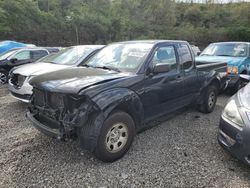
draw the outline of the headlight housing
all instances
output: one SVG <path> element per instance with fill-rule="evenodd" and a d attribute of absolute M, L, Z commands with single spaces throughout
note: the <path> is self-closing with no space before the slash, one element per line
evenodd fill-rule
<path fill-rule="evenodd" d="M 228 73 L 238 74 L 238 67 L 236 66 L 228 66 Z"/>
<path fill-rule="evenodd" d="M 232 122 L 236 124 L 241 127 L 245 126 L 244 125 L 244 123 L 238 110 L 238 108 L 235 102 L 235 100 L 231 100 L 226 106 L 222 114 L 223 117 Z"/>

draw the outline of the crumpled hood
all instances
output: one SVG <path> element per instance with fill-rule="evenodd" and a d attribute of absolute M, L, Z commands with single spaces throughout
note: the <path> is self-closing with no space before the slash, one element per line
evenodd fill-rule
<path fill-rule="evenodd" d="M 248 84 L 243 88 L 239 91 L 238 95 L 241 105 L 245 107 L 250 110 L 250 83 Z"/>
<path fill-rule="evenodd" d="M 214 63 L 223 62 L 228 64 L 229 65 L 234 66 L 238 66 L 247 58 L 245 57 L 233 57 L 217 56 L 199 56 L 195 58 L 196 62 L 199 63 Z"/>
<path fill-rule="evenodd" d="M 59 70 L 70 67 L 71 66 L 65 65 L 54 64 L 50 63 L 38 62 L 39 63 L 24 64 L 26 65 L 19 66 L 13 69 L 12 73 L 17 74 L 19 74 L 25 76 L 35 76 L 50 72 Z"/>
<path fill-rule="evenodd" d="M 114 71 L 109 71 L 101 69 L 93 68 L 77 67 L 73 67 L 75 68 L 69 68 L 37 76 L 31 79 L 29 83 L 34 87 L 53 92 L 78 94 L 76 93 L 78 93 L 82 90 L 91 86 L 96 85 L 100 83 L 106 82 L 120 78 L 122 78 L 128 76 L 128 74 L 124 73 L 118 73 Z"/>

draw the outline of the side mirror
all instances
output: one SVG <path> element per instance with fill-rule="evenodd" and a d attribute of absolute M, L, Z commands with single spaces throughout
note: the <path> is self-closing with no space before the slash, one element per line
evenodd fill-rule
<path fill-rule="evenodd" d="M 244 81 L 245 82 L 250 82 L 250 76 L 249 75 L 241 74 L 240 75 L 240 79 Z"/>
<path fill-rule="evenodd" d="M 153 73 L 158 73 L 169 72 L 171 70 L 171 66 L 168 64 L 164 64 L 158 63 L 160 64 L 156 64 L 153 68 Z"/>
<path fill-rule="evenodd" d="M 10 59 L 10 62 L 13 64 L 17 62 L 19 60 L 16 58 L 12 58 L 14 59 Z"/>

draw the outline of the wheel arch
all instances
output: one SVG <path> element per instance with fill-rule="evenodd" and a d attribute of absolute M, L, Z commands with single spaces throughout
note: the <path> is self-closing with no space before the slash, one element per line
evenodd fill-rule
<path fill-rule="evenodd" d="M 97 110 L 94 111 L 87 119 L 88 119 L 85 125 L 82 125 L 78 132 L 79 140 L 82 147 L 92 152 L 94 151 L 97 145 L 97 141 L 100 134 L 102 126 L 104 122 L 109 116 L 112 113 L 119 110 L 127 113 L 131 116 L 134 121 L 136 130 L 139 129 L 140 125 L 143 123 L 144 115 L 143 107 L 139 97 L 135 92 L 126 88 L 115 88 L 117 89 L 108 90 L 99 94 L 91 99 L 93 103 Z"/>
<path fill-rule="evenodd" d="M 196 104 L 201 104 L 202 102 L 203 97 L 206 92 L 207 88 L 212 85 L 214 85 L 217 89 L 218 93 L 220 91 L 221 87 L 221 82 L 220 78 L 216 77 L 218 76 L 214 76 L 210 79 L 205 81 L 203 86 L 200 91 L 200 94 L 196 101 Z"/>
<path fill-rule="evenodd" d="M 129 114 L 133 119 L 137 129 L 142 124 L 144 117 L 144 111 L 143 106 L 139 97 L 135 92 L 129 89 L 125 88 L 118 88 L 110 90 L 104 92 L 93 98 L 93 100 L 99 107 L 102 110 L 105 120 L 112 112 L 117 111 L 123 111 Z"/>

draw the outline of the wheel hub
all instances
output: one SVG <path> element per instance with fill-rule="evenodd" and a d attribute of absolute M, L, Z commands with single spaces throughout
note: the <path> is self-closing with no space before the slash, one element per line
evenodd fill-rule
<path fill-rule="evenodd" d="M 128 138 L 128 130 L 126 125 L 122 123 L 117 123 L 119 124 L 114 124 L 109 130 L 106 136 L 106 147 L 108 150 L 110 152 L 114 153 L 119 151 L 124 147 L 127 142 Z"/>
<path fill-rule="evenodd" d="M 7 79 L 6 75 L 5 74 L 0 72 L 0 83 L 2 84 L 6 83 Z"/>
<path fill-rule="evenodd" d="M 210 108 L 214 105 L 215 101 L 215 93 L 213 92 L 211 92 L 209 96 L 208 104 Z"/>

